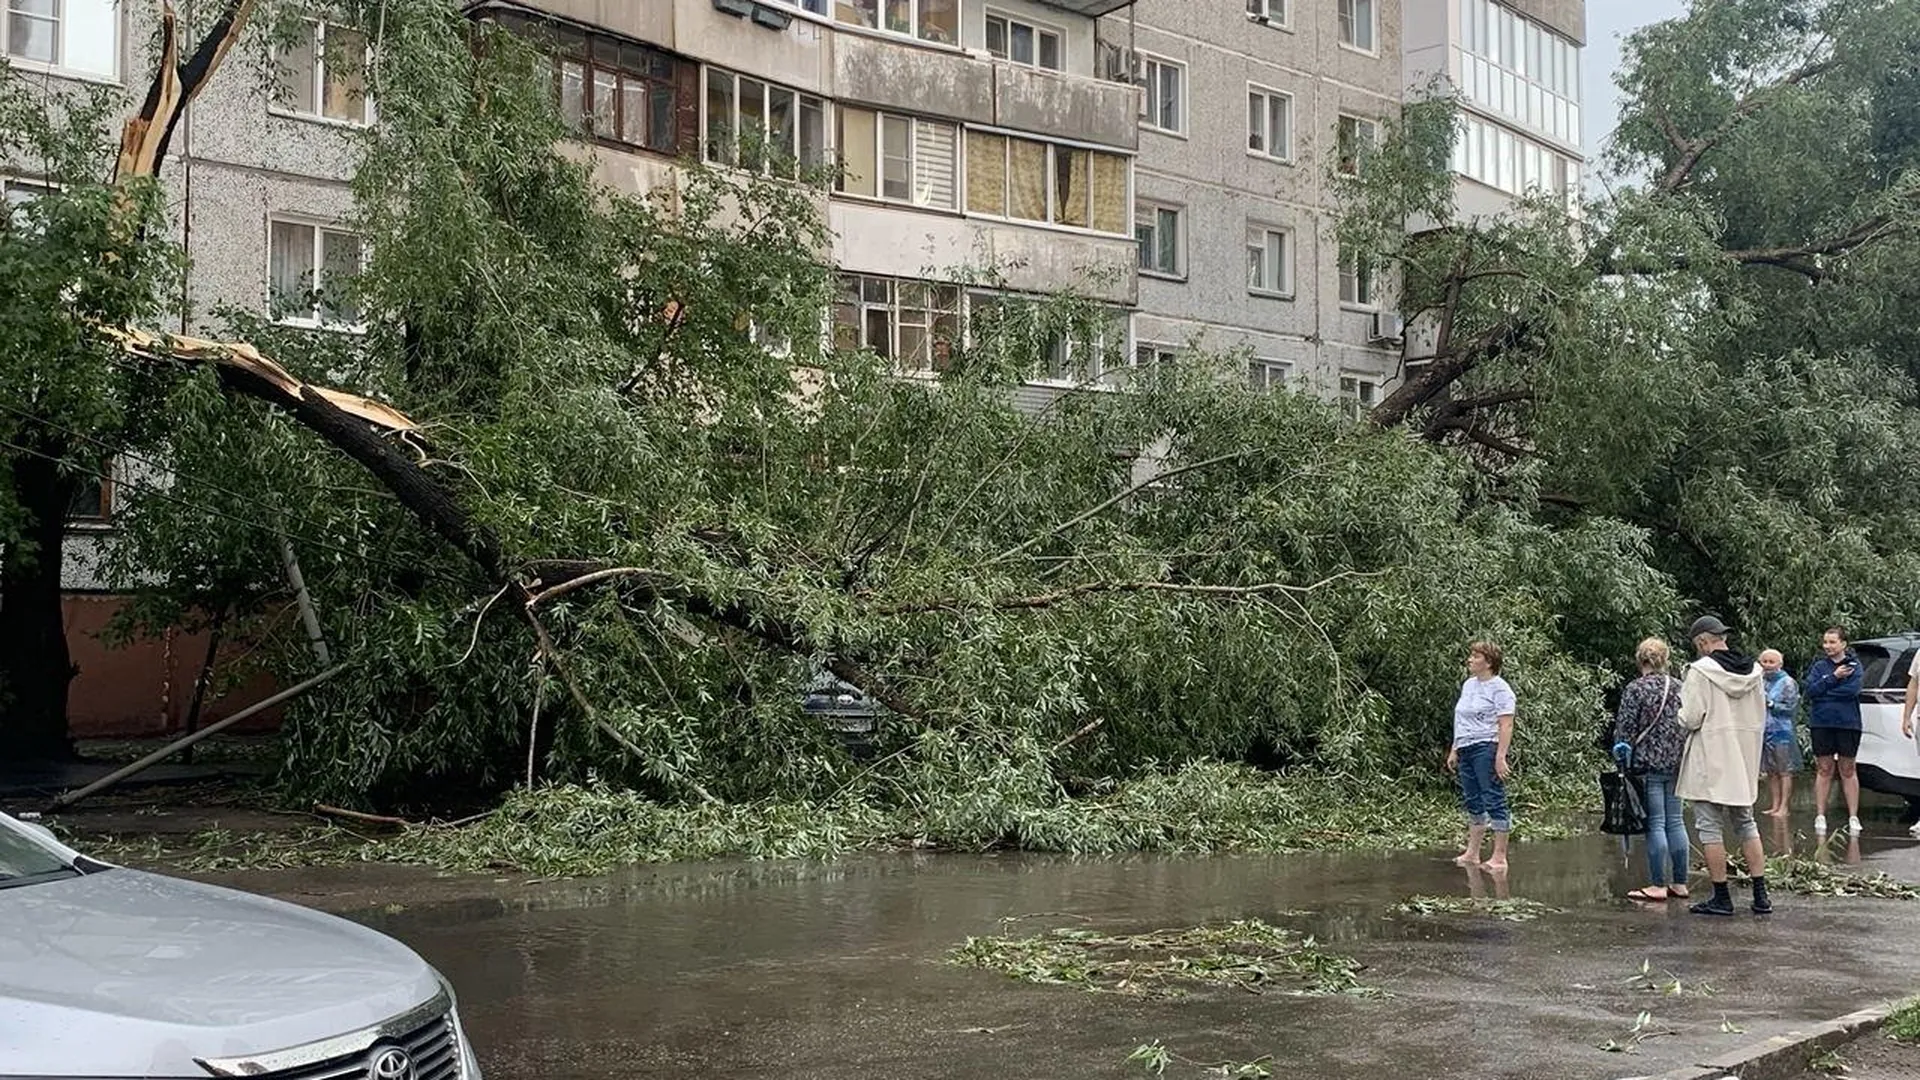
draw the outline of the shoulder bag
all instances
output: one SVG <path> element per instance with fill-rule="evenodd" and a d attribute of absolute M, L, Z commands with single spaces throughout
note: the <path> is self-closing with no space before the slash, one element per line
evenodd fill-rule
<path fill-rule="evenodd" d="M 1626 764 L 1616 758 L 1613 769 L 1600 773 L 1598 778 L 1603 797 L 1601 832 L 1612 835 L 1629 836 L 1643 834 L 1647 827 L 1643 781 L 1641 777 L 1628 773 Z M 1671 691 L 1672 681 L 1670 677 L 1663 681 L 1663 692 L 1652 718 L 1635 737 L 1630 745 L 1636 747 L 1662 716 Z"/>

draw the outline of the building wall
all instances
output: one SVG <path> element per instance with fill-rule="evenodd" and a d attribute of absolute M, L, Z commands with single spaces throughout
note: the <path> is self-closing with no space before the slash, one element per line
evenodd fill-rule
<path fill-rule="evenodd" d="M 1395 353 L 1370 342 L 1371 313 L 1339 302 L 1338 253 L 1333 237 L 1337 208 L 1328 180 L 1340 114 L 1379 120 L 1398 114 L 1401 89 L 1399 2 L 1381 3 L 1374 50 L 1367 54 L 1341 45 L 1334 5 L 1293 0 L 1289 26 L 1263 25 L 1247 18 L 1242 5 L 1171 0 L 1140 0 L 1132 9 L 1104 20 L 1107 38 L 1130 42 L 1138 53 L 1186 64 L 1187 110 L 1186 133 L 1174 136 L 1143 124 L 1136 172 L 1138 200 L 1178 206 L 1185 214 L 1184 273 L 1176 279 L 1142 272 L 1135 335 L 1139 341 L 1220 351 L 1239 350 L 1292 365 L 1296 380 L 1335 393 L 1341 373 L 1361 372 L 1383 380 L 1394 371 Z M 1290 230 L 1294 243 L 1290 299 L 1249 292 L 1245 233 L 1250 223 Z M 1293 95 L 1293 155 L 1287 163 L 1254 156 L 1248 147 L 1248 84 Z"/>

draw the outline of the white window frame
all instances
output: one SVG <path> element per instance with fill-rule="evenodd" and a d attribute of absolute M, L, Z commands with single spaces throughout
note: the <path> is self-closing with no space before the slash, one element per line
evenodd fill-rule
<path fill-rule="evenodd" d="M 1379 148 L 1381 125 L 1378 120 L 1356 114 L 1342 112 L 1337 115 L 1335 145 L 1336 171 L 1345 176 L 1359 176 L 1360 166 L 1366 155 L 1365 150 Z M 1347 148 L 1343 139 L 1343 128 L 1350 122 L 1355 125 L 1356 139 L 1364 135 L 1364 140 L 1357 143 L 1354 152 L 1354 165 L 1352 169 L 1342 168 L 1341 159 Z"/>
<path fill-rule="evenodd" d="M 1292 30 L 1290 0 L 1247 0 L 1246 13 L 1249 20 L 1264 25 L 1285 30 Z"/>
<path fill-rule="evenodd" d="M 762 78 L 715 65 L 701 65 L 698 85 L 699 111 L 699 139 L 701 160 L 709 164 L 792 178 L 785 171 L 775 172 L 773 155 L 763 146 L 761 160 L 751 168 L 741 164 L 741 148 L 739 140 L 743 79 L 761 85 L 761 107 L 760 128 L 768 133 L 770 145 L 772 140 L 771 123 L 773 95 L 777 91 L 793 95 L 793 167 L 802 173 L 822 167 L 834 152 L 833 132 L 836 103 L 826 98 Z M 711 80 L 716 74 L 729 79 L 728 99 L 733 116 L 728 132 L 731 143 L 723 156 L 716 156 L 712 145 L 710 119 Z M 809 163 L 802 153 L 801 124 L 809 104 L 815 106 L 821 125 L 818 148 L 823 160 Z M 589 76 L 596 70 L 605 70 L 586 65 Z"/>
<path fill-rule="evenodd" d="M 1247 86 L 1248 109 L 1247 154 L 1256 158 L 1288 164 L 1294 164 L 1294 138 L 1295 99 L 1293 94 L 1276 88 L 1249 82 Z M 1272 145 L 1273 113 L 1276 103 L 1283 103 L 1285 112 L 1284 136 L 1287 145 L 1283 154 L 1274 154 Z M 1255 97 L 1261 98 L 1263 129 L 1258 134 L 1263 144 L 1259 149 L 1253 146 L 1252 112 Z"/>
<path fill-rule="evenodd" d="M 1336 0 L 1336 15 L 1338 43 L 1341 48 L 1372 56 L 1378 56 L 1379 13 L 1377 0 Z M 1361 4 L 1366 8 L 1366 42 L 1363 46 L 1358 39 L 1361 27 L 1359 12 Z M 1349 25 L 1353 28 L 1351 40 L 1348 36 Z"/>
<path fill-rule="evenodd" d="M 997 21 L 1004 25 L 1003 37 L 1007 55 L 991 54 L 1003 62 L 1036 69 L 1062 72 L 1066 70 L 1067 35 L 1064 28 L 1009 13 L 999 9 L 987 8 L 983 17 L 983 46 L 991 52 L 991 46 L 986 42 L 985 31 L 988 24 Z M 1025 27 L 1033 36 L 1033 59 L 1029 61 L 1018 60 L 1011 55 L 1014 26 Z M 1041 62 L 1041 41 L 1044 36 L 1053 38 L 1057 65 L 1050 66 Z"/>
<path fill-rule="evenodd" d="M 1131 351 L 1131 365 L 1136 370 L 1143 370 L 1163 366 L 1171 366 L 1177 363 L 1178 356 L 1184 350 L 1180 347 L 1153 341 L 1135 339 Z"/>
<path fill-rule="evenodd" d="M 1186 244 L 1188 231 L 1186 207 L 1150 201 L 1138 201 L 1135 205 L 1135 243 L 1142 243 L 1141 231 L 1143 227 L 1151 230 L 1155 265 L 1146 265 L 1136 260 L 1138 272 L 1148 276 L 1184 280 L 1187 269 Z M 1160 246 L 1163 214 L 1173 214 L 1173 266 L 1167 269 L 1156 264 Z"/>
<path fill-rule="evenodd" d="M 883 356 L 899 374 L 925 378 L 937 377 L 944 369 L 937 351 L 940 343 L 936 332 L 940 315 L 952 315 L 956 329 L 965 332 L 968 294 L 958 285 L 944 282 L 869 274 L 843 273 L 838 276 L 841 283 L 853 282 L 856 299 L 854 303 L 855 325 L 862 340 L 866 334 L 866 313 L 880 308 L 886 312 L 889 342 Z M 903 314 L 907 309 L 925 315 L 925 325 L 914 324 L 925 331 L 926 353 L 923 364 L 920 357 L 903 357 L 901 345 Z M 922 286 L 928 290 L 929 307 L 904 308 L 901 301 L 902 289 L 909 286 Z M 884 304 L 866 300 L 865 287 L 868 282 L 885 283 L 886 297 Z M 949 290 L 954 298 L 952 308 L 939 307 L 934 302 L 938 290 Z M 830 328 L 835 328 L 834 319 L 841 301 L 837 298 L 828 314 Z M 948 339 L 949 359 L 951 349 L 959 345 L 960 340 Z M 863 341 L 854 347 L 872 348 Z"/>
<path fill-rule="evenodd" d="M 1188 68 L 1184 62 L 1146 53 L 1136 53 L 1138 84 L 1142 90 L 1140 126 L 1159 133 L 1185 137 L 1188 129 L 1189 103 L 1190 98 Z M 1161 124 L 1160 71 L 1171 71 L 1175 74 L 1176 92 L 1174 127 Z"/>
<path fill-rule="evenodd" d="M 1094 225 L 1091 189 L 1088 193 L 1088 225 L 1082 226 L 1061 222 L 1053 218 L 1058 208 L 1056 185 L 1057 172 L 1056 155 L 1063 150 L 1104 154 L 1126 162 L 1126 207 L 1134 206 L 1136 156 L 1118 151 L 1113 147 L 1087 143 L 1049 140 L 1030 133 L 1011 129 L 969 126 L 963 126 L 959 204 L 966 216 L 1006 222 L 1026 227 L 1059 230 L 1084 235 L 1133 238 L 1130 214 L 1121 232 L 1109 232 Z M 1008 140 L 1003 144 L 1005 185 L 1001 199 L 1002 213 L 972 210 L 969 203 L 968 189 L 971 179 L 964 168 L 969 151 L 965 139 L 977 134 Z M 1014 216 L 1008 212 L 1013 180 L 1012 143 L 1015 139 L 1047 146 L 1045 186 L 1045 201 L 1048 217 L 1042 220 Z"/>
<path fill-rule="evenodd" d="M 1294 229 L 1261 222 L 1249 222 L 1246 231 L 1245 251 L 1250 257 L 1258 248 L 1263 282 L 1257 286 L 1249 279 L 1246 289 L 1249 295 L 1290 300 L 1294 298 L 1296 286 L 1294 268 L 1296 257 Z M 1281 239 L 1281 249 L 1277 266 L 1268 261 L 1272 254 L 1272 240 L 1275 236 Z M 1281 280 L 1273 284 L 1265 283 L 1264 278 L 1275 271 Z"/>
<path fill-rule="evenodd" d="M 1384 377 L 1379 374 L 1347 370 L 1339 374 L 1339 398 L 1343 409 L 1349 417 L 1358 420 L 1381 402 L 1385 383 Z"/>
<path fill-rule="evenodd" d="M 49 181 L 0 173 L 0 206 L 4 206 L 16 227 L 25 224 L 25 205 L 37 199 L 52 194 L 60 189 L 60 185 Z M 33 192 L 27 198 L 13 198 L 12 193 L 17 190 Z"/>
<path fill-rule="evenodd" d="M 1295 378 L 1293 362 L 1255 355 L 1248 359 L 1248 384 L 1250 389 L 1258 393 L 1268 393 L 1289 387 Z"/>
<path fill-rule="evenodd" d="M 856 19 L 841 18 L 841 10 L 855 6 L 847 0 L 836 0 L 834 18 L 837 24 L 900 38 L 907 38 L 930 45 L 957 50 L 961 48 L 964 35 L 964 26 L 957 23 L 963 13 L 956 5 L 955 15 L 956 21 L 955 41 L 942 41 L 923 35 L 923 7 L 928 0 L 906 0 L 909 10 L 909 26 L 905 31 L 887 26 L 887 0 L 874 0 L 875 23 L 870 26 Z"/>
<path fill-rule="evenodd" d="M 850 191 L 836 185 L 835 196 L 914 207 L 939 212 L 958 213 L 964 210 L 966 194 L 964 170 L 965 133 L 961 125 L 946 121 L 930 120 L 906 114 L 827 101 L 829 134 L 826 139 L 832 143 L 831 153 L 843 161 L 845 148 L 838 140 L 842 111 L 849 108 L 874 115 L 874 194 Z M 952 133 L 954 201 L 952 206 L 920 201 L 920 129 L 924 125 L 946 128 Z M 886 195 L 886 122 L 889 118 L 908 122 L 907 151 L 908 195 L 905 199 Z"/>
<path fill-rule="evenodd" d="M 355 276 L 365 271 L 369 252 L 366 239 L 335 221 L 296 214 L 269 214 L 265 224 L 266 250 L 266 266 L 265 279 L 267 286 L 269 315 L 277 325 L 359 334 L 366 331 L 365 321 L 349 323 L 329 321 L 317 303 L 305 315 L 291 314 L 277 314 L 272 310 L 278 301 L 273 294 L 273 234 L 275 225 L 286 225 L 309 229 L 312 235 L 309 267 L 316 293 L 326 285 L 319 278 L 323 266 L 322 233 L 333 233 L 353 236 L 360 241 L 360 265 Z"/>
<path fill-rule="evenodd" d="M 12 53 L 11 41 L 12 5 L 6 0 L 0 0 L 0 59 L 16 69 L 50 73 L 77 80 L 122 86 L 125 0 L 91 0 L 106 5 L 113 36 L 107 51 L 112 56 L 112 72 L 103 72 L 70 66 L 69 31 L 74 23 L 68 5 L 74 0 L 56 0 L 54 15 L 48 16 L 19 12 L 20 17 L 53 24 L 54 56 L 52 60 L 42 60 Z"/>
<path fill-rule="evenodd" d="M 1342 255 L 1338 265 L 1338 287 L 1339 303 L 1343 309 L 1372 312 L 1380 310 L 1379 285 L 1379 271 L 1377 267 L 1361 265 Z M 1348 281 L 1353 281 L 1352 299 L 1348 298 Z"/>
<path fill-rule="evenodd" d="M 275 100 L 269 100 L 268 111 L 272 114 L 311 122 L 357 128 L 370 127 L 377 119 L 371 87 L 371 70 L 372 37 L 349 25 L 344 27 L 367 36 L 367 56 L 363 61 L 363 77 L 362 116 L 359 120 L 325 116 L 326 66 L 326 30 L 331 21 L 323 18 L 304 20 L 314 31 L 314 56 L 312 92 L 315 112 L 306 112 Z M 280 48 L 276 46 L 270 50 L 270 60 L 274 67 L 273 74 L 277 84 L 280 68 Z"/>

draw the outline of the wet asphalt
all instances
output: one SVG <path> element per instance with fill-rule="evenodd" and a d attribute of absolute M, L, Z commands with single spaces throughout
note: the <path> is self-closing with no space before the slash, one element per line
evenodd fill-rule
<path fill-rule="evenodd" d="M 1775 915 L 1737 918 L 1692 917 L 1679 902 L 1647 906 L 1623 898 L 1645 871 L 1638 847 L 1626 858 L 1617 839 L 1599 836 L 1517 846 L 1505 880 L 1453 867 L 1446 852 L 1085 859 L 1028 855 L 909 855 L 865 857 L 826 864 L 740 863 L 652 867 L 594 880 L 540 884 L 519 876 L 461 879 L 393 867 L 221 876 L 224 882 L 344 911 L 411 944 L 457 987 L 463 1018 L 491 1080 L 709 1076 L 798 1080 L 1148 1076 L 1127 1054 L 1152 1040 L 1196 1063 L 1269 1059 L 1275 1075 L 1322 1078 L 1636 1077 L 1686 1065 L 1764 1038 L 1920 990 L 1920 901 L 1776 895 Z M 1250 917 L 1299 929 L 1366 964 L 1361 980 L 1388 993 L 1379 1000 L 1206 990 L 1178 1000 L 1142 1000 L 1028 983 L 941 961 L 965 937 L 1070 926 L 1129 932 Z M 1920 881 L 1920 845 L 1889 815 L 1871 820 L 1863 840 L 1831 839 L 1820 852 L 1843 867 Z M 1531 921 L 1503 922 L 1483 914 L 1405 915 L 1395 907 L 1414 894 L 1520 896 L 1558 909 Z M 1770 852 L 1785 843 L 1812 850 L 1808 819 L 1770 825 Z M 1205 1076 L 1199 1067 L 1175 1062 L 1166 1075 Z"/>

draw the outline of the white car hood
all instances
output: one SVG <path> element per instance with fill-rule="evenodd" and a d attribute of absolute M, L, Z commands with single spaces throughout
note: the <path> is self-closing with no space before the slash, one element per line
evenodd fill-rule
<path fill-rule="evenodd" d="M 128 869 L 115 868 L 68 879 L 0 889 L 0 1076 L 206 1077 L 194 1059 L 244 1056 L 282 1049 L 365 1028 L 416 1007 L 442 991 L 438 975 L 401 943 L 354 923 L 280 901 Z"/>

